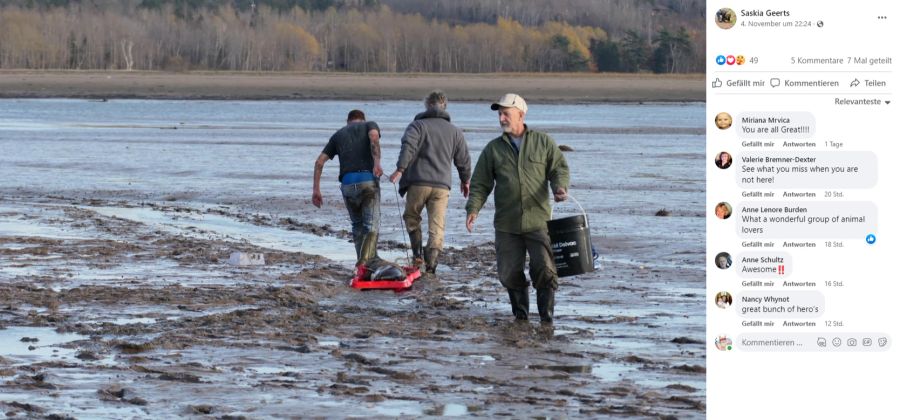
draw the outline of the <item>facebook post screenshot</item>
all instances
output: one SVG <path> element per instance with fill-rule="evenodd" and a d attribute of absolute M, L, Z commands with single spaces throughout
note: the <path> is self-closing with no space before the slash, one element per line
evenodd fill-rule
<path fill-rule="evenodd" d="M 0 412 L 9 418 L 86 419 L 480 418 L 549 419 L 807 419 L 900 418 L 894 378 L 900 376 L 897 314 L 900 208 L 897 82 L 900 15 L 891 1 L 706 0 L 0 0 Z"/>
<path fill-rule="evenodd" d="M 898 151 L 893 125 L 900 116 L 896 100 L 897 36 L 895 3 L 868 1 L 845 3 L 799 1 L 777 2 L 706 2 L 710 20 L 707 26 L 707 197 L 707 377 L 709 418 L 845 418 L 865 416 L 896 417 L 895 393 L 884 379 L 900 374 L 900 360 L 894 342 L 900 331 L 890 298 L 899 292 L 893 260 L 900 251 L 897 240 L 898 183 L 900 172 L 891 160 Z"/>

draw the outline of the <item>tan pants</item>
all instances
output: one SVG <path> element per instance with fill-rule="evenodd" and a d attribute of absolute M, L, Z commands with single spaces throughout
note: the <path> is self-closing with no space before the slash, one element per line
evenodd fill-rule
<path fill-rule="evenodd" d="M 406 193 L 406 205 L 403 217 L 408 231 L 413 232 L 421 230 L 422 212 L 423 208 L 428 210 L 428 238 L 426 248 L 442 249 L 444 240 L 445 218 L 449 197 L 449 190 L 444 188 L 416 185 L 409 187 Z"/>

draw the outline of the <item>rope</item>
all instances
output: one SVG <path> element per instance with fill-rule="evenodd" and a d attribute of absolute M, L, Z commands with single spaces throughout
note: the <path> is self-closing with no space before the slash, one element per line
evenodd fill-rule
<path fill-rule="evenodd" d="M 392 183 L 394 187 L 396 200 L 397 200 L 396 205 L 397 203 L 398 214 L 401 226 L 401 231 L 407 232 L 407 238 L 411 243 L 412 241 L 410 233 L 407 231 L 403 223 L 402 212 L 400 206 L 400 198 L 397 185 L 398 184 Z M 406 252 L 407 262 L 407 266 L 412 266 L 413 264 L 411 259 L 410 254 L 409 248 L 405 248 Z"/>

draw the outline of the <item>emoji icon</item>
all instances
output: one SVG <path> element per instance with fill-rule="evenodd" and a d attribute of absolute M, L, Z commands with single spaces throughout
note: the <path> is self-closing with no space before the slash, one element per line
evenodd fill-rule
<path fill-rule="evenodd" d="M 723 55 L 718 55 L 716 58 L 716 63 L 719 65 L 724 65 L 726 62 L 726 57 Z"/>
<path fill-rule="evenodd" d="M 743 65 L 745 62 L 745 57 L 742 55 L 738 55 L 736 58 L 736 64 L 739 65 Z"/>
<path fill-rule="evenodd" d="M 731 55 L 728 55 L 726 59 L 726 63 L 729 65 L 734 65 L 736 60 L 735 56 Z"/>

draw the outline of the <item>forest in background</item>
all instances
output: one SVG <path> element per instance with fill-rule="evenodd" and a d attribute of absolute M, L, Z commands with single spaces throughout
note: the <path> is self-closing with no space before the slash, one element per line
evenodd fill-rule
<path fill-rule="evenodd" d="M 705 71 L 703 58 L 705 46 L 704 1 L 693 0 L 227 0 L 0 0 L 0 69 L 147 70 L 183 71 L 190 70 L 388 72 L 446 72 L 469 73 L 512 72 L 625 72 L 692 73 Z"/>

